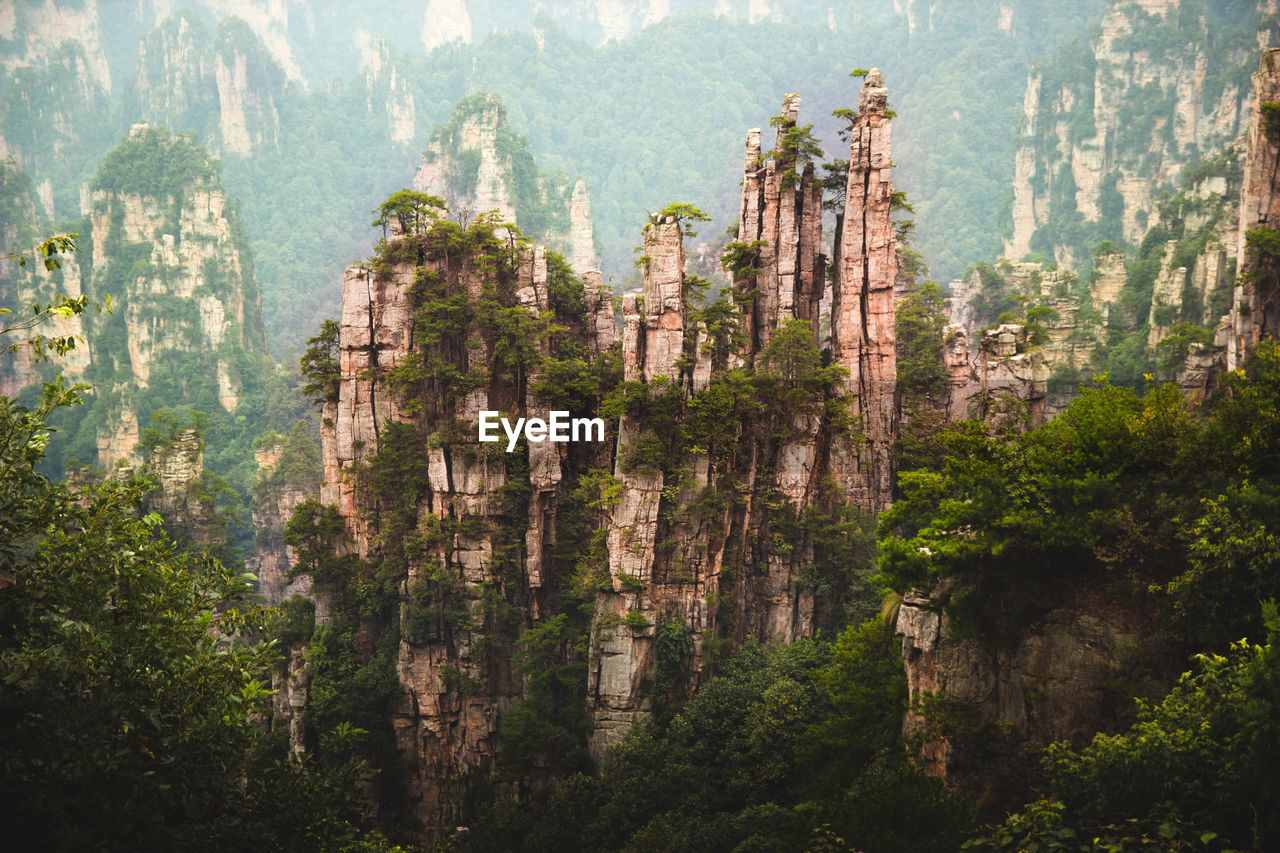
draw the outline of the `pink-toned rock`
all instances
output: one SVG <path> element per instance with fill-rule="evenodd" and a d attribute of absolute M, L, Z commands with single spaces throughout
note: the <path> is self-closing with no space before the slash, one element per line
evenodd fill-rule
<path fill-rule="evenodd" d="M 1280 259 L 1263 257 L 1258 248 L 1248 246 L 1247 236 L 1250 231 L 1268 230 L 1275 234 L 1280 228 L 1280 136 L 1268 131 L 1268 120 L 1262 110 L 1263 105 L 1280 101 L 1280 49 L 1272 48 L 1264 51 L 1258 70 L 1253 76 L 1253 97 L 1240 208 L 1239 244 L 1240 272 L 1231 313 L 1233 332 L 1228 344 L 1227 367 L 1233 369 L 1242 364 L 1250 348 L 1265 338 L 1276 338 L 1280 333 Z"/>
<path fill-rule="evenodd" d="M 746 356 L 766 348 L 773 330 L 793 317 L 810 323 L 816 333 L 825 277 L 825 260 L 822 256 L 821 187 L 816 185 L 812 163 L 805 163 L 798 173 L 797 153 L 788 149 L 784 137 L 798 123 L 799 95 L 787 95 L 782 105 L 775 149 L 767 159 L 762 159 L 759 130 L 749 130 L 747 137 L 737 242 L 750 244 L 762 240 L 754 266 L 759 272 L 735 276 L 735 285 L 740 291 L 757 293 L 744 310 L 746 329 L 750 335 Z"/>
<path fill-rule="evenodd" d="M 666 217 L 644 226 L 643 240 L 646 259 L 643 280 L 643 367 L 641 374 L 646 382 L 661 377 L 676 381 L 679 371 L 676 363 L 683 355 L 685 314 L 683 290 L 684 278 L 684 257 L 681 227 L 675 217 Z"/>
<path fill-rule="evenodd" d="M 859 103 L 859 116 L 850 133 L 850 164 L 845 206 L 836 252 L 832 302 L 832 362 L 849 370 L 848 391 L 854 398 L 865 442 L 853 446 L 841 466 L 840 484 L 859 507 L 871 513 L 887 508 L 891 498 L 891 449 L 898 428 L 895 401 L 896 374 L 894 285 L 897 275 L 895 232 L 891 216 L 892 188 L 890 177 L 890 120 L 886 117 L 887 91 L 878 68 L 871 70 L 864 82 Z"/>
<path fill-rule="evenodd" d="M 968 333 L 963 325 L 953 323 L 947 326 L 945 332 L 943 355 L 949 378 L 950 390 L 944 414 L 950 420 L 968 419 L 969 413 L 970 351 L 968 341 Z"/>

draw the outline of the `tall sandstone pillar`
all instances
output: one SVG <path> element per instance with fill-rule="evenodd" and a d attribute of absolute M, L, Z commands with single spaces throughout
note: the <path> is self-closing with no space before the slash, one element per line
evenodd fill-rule
<path fill-rule="evenodd" d="M 1280 102 L 1280 49 L 1272 48 L 1263 53 L 1258 71 L 1253 75 L 1253 107 L 1249 125 L 1246 160 L 1242 185 L 1239 236 L 1240 278 L 1235 290 L 1233 307 L 1230 314 L 1231 332 L 1228 342 L 1227 367 L 1233 370 L 1241 364 L 1249 348 L 1264 338 L 1276 338 L 1280 332 L 1280 258 L 1266 256 L 1256 247 L 1248 245 L 1247 234 L 1252 231 L 1280 232 L 1280 132 L 1268 129 L 1273 123 L 1264 112 L 1264 106 Z"/>
<path fill-rule="evenodd" d="M 754 289 L 757 295 L 745 309 L 744 330 L 749 334 L 748 348 L 753 354 L 767 347 L 772 331 L 793 317 L 810 323 L 816 334 L 825 277 L 825 259 L 821 253 L 822 225 L 822 188 L 816 184 L 813 165 L 807 162 L 797 174 L 797 152 L 788 148 L 786 134 L 797 124 L 799 96 L 792 94 L 784 98 L 775 148 L 767 160 L 762 155 L 759 129 L 748 131 L 738 238 L 739 243 L 761 242 L 753 282 L 744 282 L 740 273 L 736 283 L 741 291 Z"/>
<path fill-rule="evenodd" d="M 654 614 L 666 604 L 668 589 L 653 576 L 664 474 L 660 468 L 650 465 L 633 468 L 623 463 L 623 454 L 641 442 L 648 426 L 639 418 L 624 414 L 618 428 L 618 455 L 614 472 L 622 486 L 620 499 L 609 521 L 607 544 L 612 591 L 598 595 L 588 687 L 593 723 L 591 750 L 599 759 L 649 707 L 643 695 L 644 678 L 653 671 Z M 644 228 L 643 239 L 646 261 L 641 298 L 631 293 L 624 297 L 622 342 L 624 381 L 651 383 L 665 379 L 678 388 L 681 372 L 678 363 L 683 353 L 685 317 L 684 294 L 684 257 L 681 227 L 675 217 L 657 217 Z M 648 627 L 633 629 L 624 622 L 628 614 L 642 615 Z"/>
<path fill-rule="evenodd" d="M 813 563 L 813 544 L 804 537 L 780 549 L 775 542 L 778 505 L 787 504 L 797 518 L 823 499 L 821 484 L 832 469 L 833 442 L 820 405 L 795 411 L 762 413 L 771 426 L 761 433 L 759 424 L 725 423 L 723 440 L 733 443 L 733 453 L 713 454 L 707 447 L 682 449 L 678 458 L 635 464 L 633 448 L 661 446 L 662 439 L 643 418 L 624 413 L 619 424 L 615 476 L 622 487 L 608 523 L 607 544 L 611 588 L 597 598 L 588 685 L 593 725 L 590 748 L 598 760 L 652 706 L 644 688 L 657 669 L 657 632 L 678 621 L 691 640 L 682 689 L 692 690 L 704 674 L 704 642 L 713 638 L 793 641 L 814 632 L 817 602 L 805 578 Z M 708 328 L 685 310 L 682 236 L 679 223 L 658 218 L 644 230 L 645 273 L 643 294 L 624 297 L 622 344 L 625 381 L 649 385 L 649 394 L 677 394 L 691 411 L 706 401 L 697 397 L 737 365 L 757 366 L 777 330 L 795 319 L 810 323 L 815 351 L 826 264 L 821 252 L 821 192 L 811 164 L 801 165 L 790 131 L 796 126 L 799 98 L 790 94 L 783 103 L 774 151 L 762 154 L 759 129 L 748 131 L 738 241 L 748 256 L 734 273 L 746 340 L 723 362 L 714 365 Z"/>
<path fill-rule="evenodd" d="M 865 441 L 854 443 L 848 454 L 837 454 L 838 480 L 848 496 L 864 511 L 879 512 L 888 506 L 891 498 L 891 449 L 896 433 L 895 379 L 896 373 L 894 284 L 897 273 L 895 234 L 891 217 L 892 187 L 890 179 L 890 121 L 886 114 L 887 94 L 879 69 L 872 69 L 864 82 L 859 101 L 859 115 L 852 128 L 845 210 L 838 224 L 832 296 L 832 362 L 849 369 L 849 391 L 856 400 L 855 412 L 860 418 Z"/>

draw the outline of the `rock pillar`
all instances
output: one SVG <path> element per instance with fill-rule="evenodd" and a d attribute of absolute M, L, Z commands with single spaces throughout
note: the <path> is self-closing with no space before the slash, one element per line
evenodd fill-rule
<path fill-rule="evenodd" d="M 841 466 L 840 484 L 858 506 L 871 513 L 887 508 L 891 497 L 891 449 L 897 430 L 894 284 L 897 273 L 895 236 L 891 213 L 893 190 L 890 178 L 890 121 L 887 110 L 887 92 L 879 69 L 872 69 L 864 82 L 859 103 L 859 115 L 852 128 L 845 210 L 839 227 L 832 298 L 832 361 L 849 370 L 848 391 L 854 398 L 865 441 L 855 443 Z"/>

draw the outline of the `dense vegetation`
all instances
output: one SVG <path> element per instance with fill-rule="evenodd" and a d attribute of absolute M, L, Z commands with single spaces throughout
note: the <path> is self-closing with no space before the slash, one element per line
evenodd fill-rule
<path fill-rule="evenodd" d="M 295 343 L 334 307 L 315 284 L 372 247 L 371 275 L 412 262 L 412 352 L 393 368 L 371 368 L 403 408 L 351 472 L 363 491 L 362 520 L 377 518 L 376 546 L 364 559 L 350 552 L 336 508 L 304 501 L 283 535 L 327 608 L 323 625 L 303 600 L 270 615 L 255 608 L 227 543 L 248 544 L 243 507 L 269 507 L 287 485 L 315 491 L 321 468 L 302 398 L 337 399 L 338 324 L 325 320 L 297 372 L 277 369 L 247 335 L 216 353 L 175 348 L 162 353 L 145 388 L 127 370 L 124 314 L 102 317 L 88 405 L 57 384 L 0 401 L 0 784 L 10 835 L 39 849 L 386 849 L 360 827 L 372 800 L 388 833 L 413 834 L 390 711 L 404 695 L 397 667 L 402 643 L 466 638 L 484 670 L 523 685 L 523 700 L 503 712 L 498 766 L 468 778 L 470 813 L 441 850 L 959 850 L 1271 850 L 1279 844 L 1280 632 L 1280 346 L 1265 344 L 1204 408 L 1190 412 L 1176 387 L 1158 385 L 1194 343 L 1208 343 L 1229 291 L 1184 292 L 1177 309 L 1150 300 L 1163 257 L 1190 269 L 1224 215 L 1192 191 L 1203 178 L 1237 179 L 1233 160 L 1217 156 L 1183 176 L 1184 192 L 1165 195 L 1109 318 L 1086 316 L 1100 344 L 1091 368 L 1110 370 L 1046 427 L 1011 436 L 967 420 L 944 427 L 938 411 L 949 391 L 942 295 L 911 252 L 897 318 L 903 424 L 896 500 L 876 534 L 826 483 L 817 505 L 801 515 L 765 488 L 767 554 L 812 553 L 802 583 L 818 597 L 818 638 L 717 656 L 727 638 L 707 638 L 713 676 L 690 697 L 685 666 L 693 639 L 679 619 L 651 626 L 634 610 L 619 622 L 629 629 L 655 628 L 657 666 L 647 692 L 655 712 L 595 769 L 586 755 L 585 654 L 595 597 L 610 584 L 598 522 L 622 485 L 586 451 L 567 455 L 558 536 L 537 609 L 520 576 L 530 490 L 526 450 L 504 457 L 491 517 L 421 512 L 430 491 L 425 447 L 469 453 L 456 406 L 475 388 L 642 424 L 618 460 L 623 473 L 663 472 L 662 531 L 696 517 L 713 533 L 746 464 L 745 447 L 854 435 L 841 380 L 802 321 L 780 327 L 754 366 L 730 368 L 743 290 L 710 294 L 707 280 L 687 278 L 689 328 L 706 330 L 714 359 L 711 385 L 686 400 L 673 384 L 622 382 L 617 352 L 588 356 L 582 284 L 559 256 L 548 254 L 551 310 L 535 316 L 514 297 L 515 261 L 502 223 L 482 217 L 463 226 L 443 219 L 441 199 L 406 190 L 375 206 L 390 184 L 406 183 L 418 153 L 389 141 L 381 84 L 366 76 L 307 91 L 289 85 L 246 24 L 224 20 L 215 35 L 188 11 L 195 35 L 226 59 L 249 55 L 253 89 L 277 99 L 281 134 L 250 157 L 228 156 L 227 178 L 244 197 L 260 260 L 277 347 Z M 880 53 L 902 121 L 903 186 L 930 185 L 919 246 L 942 275 L 993 252 L 1008 140 L 983 128 L 1011 126 L 1029 57 L 1079 29 L 1063 4 L 1023 3 L 1039 27 L 969 38 L 968 3 L 938 10 L 914 33 L 897 16 L 873 15 L 849 38 L 819 22 L 749 24 L 695 16 L 674 19 L 596 48 L 542 21 L 537 33 L 497 33 L 396 64 L 414 96 L 420 128 L 477 87 L 499 90 L 545 165 L 590 178 L 608 265 L 628 267 L 629 224 L 668 197 L 709 198 L 710 216 L 685 204 L 662 209 L 691 222 L 731 220 L 741 131 L 775 108 L 781 78 L 818 102 L 848 103 L 847 69 L 832 57 Z M 918 765 L 919 736 L 902 735 L 907 694 L 892 605 L 909 591 L 931 590 L 956 640 L 1009 649 L 1082 591 L 1146 620 L 1129 667 L 1145 680 L 1111 684 L 1115 708 L 1098 733 L 987 768 L 1014 815 L 975 814 Z M 53 190 L 64 211 L 120 116 L 99 91 L 76 84 L 77 47 L 66 45 L 45 71 L 19 70 L 0 97 L 6 138 L 42 166 L 71 163 Z M 153 458 L 194 429 L 209 470 L 192 488 L 211 514 L 198 531 L 160 520 L 144 480 L 58 487 L 41 475 L 95 454 L 96 431 L 127 403 L 143 414 L 142 446 Z M 151 128 L 106 154 L 92 189 L 146 194 L 175 217 L 193 182 L 217 182 L 218 163 L 187 137 Z M 1067 169 L 1052 180 L 1053 215 L 1032 244 L 1046 259 L 1061 244 L 1085 256 L 1122 246 L 1116 173 L 1104 180 L 1100 220 L 1084 222 Z M 304 741 L 310 758 L 289 757 L 283 734 L 261 728 L 272 670 L 284 649 L 305 645 L 311 683 Z M 503 137 L 519 217 L 534 230 L 563 228 L 564 174 L 547 183 L 517 135 Z M 1041 344 L 1055 309 L 1014 285 L 1010 266 L 979 264 L 978 325 L 1022 321 Z M 104 236 L 97 296 L 120 295 L 150 270 L 151 244 L 124 245 L 115 226 Z M 455 538 L 493 534 L 492 580 L 464 584 L 448 563 Z M 1130 35 L 1129 46 L 1158 52 L 1199 32 L 1199 8 Z M 41 106 L 92 117 L 56 152 L 35 125 Z M 0 172 L 0 226 L 18 222 L 32 183 L 7 163 Z M 717 485 L 682 503 L 682 458 L 705 453 Z M 1045 71 L 1048 84 L 1074 86 L 1091 72 L 1081 43 Z M 914 706 L 935 734 L 963 729 L 963 711 L 926 701 Z M 1122 147 L 1140 146 L 1154 128 L 1139 99 L 1126 106 Z M 460 290 L 447 261 L 468 257 L 487 273 L 478 299 Z M 169 117 L 211 135 L 216 124 L 207 85 L 201 102 Z M 822 118 L 787 141 L 816 158 L 836 123 Z M 408 239 L 372 244 L 353 237 L 372 209 L 385 234 L 394 219 Z M 213 377 L 221 360 L 242 383 L 235 412 L 224 409 Z M 482 688 L 476 677 L 447 665 L 441 680 L 459 700 Z M 1056 297 L 1092 311 L 1086 280 L 1067 275 Z M 1206 37 L 1216 45 L 1250 40 L 1242 14 Z M 254 449 L 283 450 L 275 475 L 255 483 Z M 730 267 L 743 278 L 756 246 L 729 243 Z M 1072 142 L 1093 130 L 1085 98 L 1069 119 Z M 160 299 L 149 308 L 191 320 L 191 305 Z M 1250 244 L 1276 254 L 1275 234 L 1254 231 Z M 1157 350 L 1146 347 L 1152 324 L 1171 330 Z M 815 434 L 797 435 L 794 413 L 812 415 Z M 1214 69 L 1207 86 L 1220 93 L 1230 75 Z M 885 620 L 865 619 L 886 593 Z M 210 292 L 233 284 L 211 269 Z M 474 95 L 454 118 L 490 102 Z M 435 137 L 451 145 L 456 119 Z M 459 186 L 475 178 L 464 157 Z"/>
<path fill-rule="evenodd" d="M 34 411 L 0 397 L 0 645 L 0 788 L 8 840 L 23 849 L 84 850 L 382 850 L 387 846 L 360 830 L 359 764 L 343 757 L 362 734 L 348 726 L 330 732 L 329 764 L 288 760 L 283 734 L 268 734 L 260 725 L 277 648 L 261 639 L 269 614 L 251 604 L 252 579 L 207 558 L 197 560 L 174 547 L 157 515 L 139 510 L 148 482 L 112 480 L 85 489 L 54 485 L 36 471 L 48 434 L 48 414 L 77 402 L 77 391 L 61 383 L 47 385 Z"/>
<path fill-rule="evenodd" d="M 1278 757 L 1277 630 L 1274 532 L 1280 522 L 1280 406 L 1280 345 L 1261 347 L 1246 374 L 1229 378 L 1227 393 L 1206 418 L 1189 413 L 1175 387 L 1152 387 L 1145 395 L 1106 386 L 1086 391 L 1057 421 L 1023 436 L 996 438 L 974 423 L 957 423 L 941 441 L 947 452 L 935 467 L 902 474 L 905 496 L 882 521 L 882 583 L 901 592 L 944 576 L 952 585 L 940 599 L 962 637 L 999 647 L 1024 635 L 1074 587 L 1159 612 L 1142 640 L 1148 656 L 1138 669 L 1164 673 L 1198 649 L 1187 672 L 1168 695 L 1140 698 L 1083 748 L 1055 744 L 1043 754 L 1043 770 L 1021 781 L 1019 802 L 1044 794 L 997 826 L 979 827 L 967 805 L 950 798 L 908 758 L 920 741 L 903 738 L 898 722 L 906 706 L 899 645 L 877 619 L 846 630 L 834 644 L 806 641 L 787 647 L 747 647 L 724 663 L 687 703 L 636 728 L 597 773 L 576 775 L 514 801 L 497 795 L 468 819 L 467 828 L 441 843 L 446 850 L 956 850 L 986 850 L 1139 851 L 1271 849 L 1280 792 L 1269 769 Z M 936 720 L 942 727 L 959 725 L 954 707 Z"/>
<path fill-rule="evenodd" d="M 966 805 L 943 794 L 941 786 L 910 761 L 899 723 L 907 701 L 899 644 L 884 624 L 873 620 L 845 631 L 834 643 L 805 640 L 786 647 L 749 645 L 721 666 L 718 675 L 700 688 L 692 700 L 671 717 L 649 721 L 634 730 L 597 775 L 578 774 L 520 804 L 501 798 L 480 809 L 465 832 L 444 842 L 441 849 L 535 851 L 667 850 L 671 851 L 816 850 L 938 851 L 955 849 L 971 819 Z"/>

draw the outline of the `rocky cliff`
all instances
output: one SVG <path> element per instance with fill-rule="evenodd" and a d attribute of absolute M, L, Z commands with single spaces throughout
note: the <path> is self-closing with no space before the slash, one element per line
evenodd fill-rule
<path fill-rule="evenodd" d="M 242 389 L 238 352 L 265 352 L 265 338 L 252 266 L 212 162 L 188 140 L 140 124 L 107 159 L 94 182 L 89 236 L 94 266 L 93 293 L 98 298 L 112 293 L 119 307 L 92 329 L 98 353 L 93 374 L 100 395 L 129 399 L 140 389 L 171 388 L 196 400 L 205 388 L 216 392 L 216 405 L 229 412 L 236 408 Z M 109 448 L 123 449 L 110 436 L 127 422 L 106 420 L 99 429 L 100 462 L 109 469 L 117 459 Z"/>
<path fill-rule="evenodd" d="M 1028 780 L 1039 777 L 1038 749 L 1061 740 L 1080 748 L 1097 732 L 1114 724 L 1128 697 L 1116 689 L 1122 683 L 1128 690 L 1159 692 L 1168 687 L 1171 673 L 1155 673 L 1143 663 L 1154 659 L 1151 646 L 1152 618 L 1141 603 L 1082 590 L 1046 615 L 1036 630 L 1025 632 L 1017 642 L 997 647 L 974 639 L 958 640 L 949 637 L 950 621 L 927 597 L 908 596 L 897 611 L 896 632 L 901 636 L 911 709 L 903 723 L 907 732 L 923 739 L 920 757 L 925 769 L 977 807 L 980 815 L 999 819 L 1009 805 L 1026 801 Z"/>
<path fill-rule="evenodd" d="M 324 483 L 320 499 L 340 511 L 354 555 L 377 571 L 397 573 L 399 638 L 394 664 L 401 689 L 390 710 L 396 748 L 408 767 L 407 807 L 425 826 L 437 829 L 458 816 L 466 776 L 495 762 L 501 715 L 526 693 L 512 660 L 513 641 L 523 628 L 537 624 L 567 581 L 555 557 L 565 479 L 580 477 L 592 455 L 592 444 L 521 443 L 518 452 L 476 440 L 481 411 L 501 411 L 511 419 L 544 416 L 562 396 L 545 375 L 549 362 L 591 349 L 586 329 L 608 325 L 588 318 L 580 301 L 566 302 L 574 286 L 566 263 L 538 248 L 515 243 L 498 219 L 478 215 L 465 227 L 443 222 L 419 232 L 393 222 L 391 240 L 374 265 L 348 268 L 343 284 L 343 311 L 339 341 L 341 381 L 323 413 Z M 339 625 L 345 617 L 343 592 L 317 578 L 318 623 Z M 565 323 L 565 336 L 551 341 L 551 319 Z M 612 315 L 610 300 L 595 300 Z"/>
<path fill-rule="evenodd" d="M 1191 400 L 1201 401 L 1214 388 L 1213 373 L 1225 369 L 1226 337 L 1223 315 L 1229 306 L 1237 263 L 1242 146 L 1233 145 L 1185 169 L 1179 190 L 1164 194 L 1137 246 L 1127 254 L 1112 243 L 1101 244 L 1094 256 L 1091 269 L 1079 277 L 1054 263 L 1000 261 L 994 265 L 980 264 L 970 268 L 963 279 L 951 282 L 947 313 L 953 325 L 953 346 L 946 356 L 954 390 L 950 410 L 953 416 L 970 410 L 966 398 L 981 398 L 982 378 L 996 363 L 979 358 L 972 342 L 1007 322 L 1026 328 L 1016 351 L 1036 354 L 1048 376 L 1045 416 L 1053 417 L 1075 396 L 1079 383 L 1106 371 L 1114 383 L 1141 386 L 1144 374 L 1180 382 Z M 1027 384 L 1012 397 L 1029 401 L 1046 393 L 1027 373 Z M 974 349 L 971 367 L 965 368 L 960 343 L 965 350 Z"/>
<path fill-rule="evenodd" d="M 579 274 L 598 268 L 590 209 L 590 196 L 585 180 L 570 181 L 565 175 L 547 175 L 538 171 L 525 139 L 511 131 L 505 106 L 497 96 L 479 93 L 456 104 L 449 122 L 434 131 L 414 180 L 415 189 L 442 197 L 452 212 L 463 219 L 496 210 L 502 220 L 516 224 L 529 236 L 563 253 Z"/>
<path fill-rule="evenodd" d="M 1259 1 L 1248 9 L 1203 7 L 1175 0 L 1116 0 L 1110 4 L 1094 39 L 1073 45 L 1029 75 L 1015 167 L 1012 231 L 1004 253 L 1015 260 L 1035 251 L 1077 271 L 1088 264 L 1094 246 L 1102 240 L 1137 243 L 1155 217 L 1157 197 L 1163 187 L 1177 183 L 1183 168 L 1231 141 L 1247 127 L 1250 83 L 1246 72 L 1259 45 L 1274 37 L 1271 3 Z"/>
<path fill-rule="evenodd" d="M 1241 193 L 1238 244 L 1241 255 L 1240 276 L 1228 322 L 1230 327 L 1227 345 L 1227 366 L 1234 369 L 1246 358 L 1249 348 L 1263 338 L 1275 338 L 1280 331 L 1280 233 L 1280 170 L 1280 48 L 1265 51 L 1253 80 L 1254 96 L 1249 122 L 1247 155 Z"/>
<path fill-rule="evenodd" d="M 257 471 L 250 508 L 255 535 L 254 550 L 246 561 L 246 567 L 258 577 L 259 591 L 269 604 L 275 605 L 295 595 L 307 596 L 311 588 L 310 578 L 304 576 L 290 580 L 289 575 L 296 561 L 294 549 L 285 542 L 286 526 L 294 511 L 305 501 L 318 499 L 323 472 L 318 446 L 311 437 L 305 423 L 300 422 L 286 435 L 270 432 L 255 441 L 254 455 Z"/>
<path fill-rule="evenodd" d="M 891 181 L 890 122 L 886 89 L 879 69 L 871 69 L 861 89 L 857 118 L 850 132 L 849 170 L 844 211 L 838 219 L 834 249 L 831 318 L 833 362 L 849 370 L 848 390 L 857 400 L 856 412 L 866 442 L 852 447 L 852 453 L 837 454 L 841 486 L 858 505 L 873 514 L 887 507 L 893 487 L 890 452 L 896 434 L 895 381 L 896 373 L 894 284 L 897 277 L 896 234 L 892 218 L 893 192 Z"/>
<path fill-rule="evenodd" d="M 392 61 L 390 50 L 384 38 L 380 36 L 367 36 L 360 44 L 367 96 L 366 101 L 367 109 L 371 112 L 381 107 L 385 112 L 389 138 L 395 144 L 405 146 L 414 143 L 417 133 L 417 113 L 415 99 L 407 78 L 396 63 Z"/>
<path fill-rule="evenodd" d="M 127 106 L 148 123 L 197 132 L 211 149 L 224 154 L 247 154 L 263 148 L 276 148 L 279 136 L 279 104 L 284 92 L 285 75 L 246 22 L 231 16 L 219 22 L 216 33 L 210 33 L 194 12 L 183 10 L 174 13 L 140 40 L 136 73 Z"/>
<path fill-rule="evenodd" d="M 159 478 L 153 504 L 189 542 L 223 546 L 234 533 L 215 493 L 225 485 L 204 468 L 207 458 L 235 491 L 248 496 L 252 440 L 269 426 L 270 373 L 253 266 L 231 205 L 217 175 L 216 161 L 189 140 L 140 124 L 104 161 L 85 197 L 91 212 L 79 226 L 81 251 L 64 256 L 62 269 L 47 274 L 39 263 L 4 270 L 0 282 L 5 300 L 49 302 L 58 295 L 84 296 L 103 308 L 42 326 L 41 334 L 78 335 L 84 340 L 56 366 L 33 364 L 25 347 L 0 364 L 0 388 L 13 396 L 59 371 L 90 385 L 85 404 L 67 411 L 50 441 L 47 454 L 52 472 L 89 465 L 97 473 L 153 473 Z M 6 211 L 5 245 L 33 244 L 50 226 L 36 230 L 30 193 L 11 163 L 4 165 L 4 181 L 14 192 Z M 195 433 L 180 440 L 172 434 L 174 423 L 185 423 L 215 441 L 208 450 Z"/>
<path fill-rule="evenodd" d="M 892 293 L 895 273 L 885 89 L 874 71 L 864 89 L 842 229 L 840 351 L 825 361 L 817 340 L 827 267 L 821 251 L 821 192 L 795 136 L 798 97 L 784 102 L 775 149 L 762 154 L 757 130 L 748 135 L 738 239 L 725 254 L 735 285 L 714 301 L 685 269 L 684 240 L 693 223 L 689 206 L 677 205 L 653 216 L 643 232 L 642 291 L 625 295 L 619 353 L 610 296 L 593 273 L 578 279 L 559 256 L 516 240 L 500 219 L 471 214 L 465 226 L 444 220 L 389 217 L 390 237 L 371 265 L 351 267 L 344 278 L 338 385 L 323 410 L 323 505 L 333 506 L 344 534 L 330 544 L 337 559 L 356 560 L 356 577 L 391 578 L 395 616 L 386 624 L 353 611 L 355 588 L 316 569 L 317 622 L 356 641 L 373 666 L 392 636 L 398 689 L 388 699 L 396 749 L 408 768 L 406 806 L 430 836 L 461 814 L 467 777 L 506 765 L 528 774 L 574 766 L 575 738 L 598 759 L 639 718 L 694 689 L 721 646 L 751 637 L 791 641 L 844 618 L 860 517 L 887 503 L 887 445 L 893 437 Z M 553 408 L 607 418 L 607 442 L 477 441 L 483 411 L 545 420 Z M 547 732 L 563 731 L 556 751 L 546 751 Z M 890 336 L 888 363 L 876 335 Z"/>
<path fill-rule="evenodd" d="M 896 616 L 912 704 L 904 725 L 922 741 L 920 756 L 927 769 L 988 814 L 999 817 L 1010 804 L 1024 802 L 1027 780 L 1037 778 L 1036 755 L 1047 743 L 1064 741 L 1079 749 L 1096 733 L 1120 726 L 1123 692 L 1159 696 L 1175 679 L 1162 644 L 1171 642 L 1162 582 L 1143 592 L 1121 591 L 1100 575 L 1074 584 L 1060 599 L 1041 597 L 1037 617 L 1011 630 L 1003 621 L 955 635 L 947 607 L 961 599 L 948 579 L 935 583 L 929 595 L 907 594 Z M 1098 253 L 1089 293 L 1095 317 L 1105 320 L 1109 339 L 1094 354 L 1110 352 L 1113 365 L 1124 351 L 1157 351 L 1163 359 L 1152 368 L 1180 384 L 1190 405 L 1200 404 L 1212 393 L 1223 370 L 1244 364 L 1251 346 L 1280 332 L 1280 293 L 1275 284 L 1276 246 L 1275 205 L 1280 149 L 1267 123 L 1280 91 L 1280 50 L 1266 50 L 1254 78 L 1242 182 L 1231 150 L 1190 171 L 1180 192 L 1165 199 L 1126 271 L 1113 247 Z M 983 359 L 991 363 L 992 344 L 1001 370 L 1009 371 L 1025 344 L 1026 327 L 1003 325 L 984 334 Z M 970 317 L 965 308 L 977 303 L 980 316 L 993 269 L 973 272 L 981 280 L 956 289 L 954 317 Z M 1032 264 L 1000 265 L 1002 283 L 1030 270 L 1044 282 L 1051 272 Z M 1045 363 L 1066 357 L 1047 343 L 1029 354 Z M 1034 377 L 1016 376 L 1011 383 L 1023 392 L 1035 386 Z M 1233 308 L 1219 321 L 1225 293 L 1233 291 Z M 1239 208 L 1232 202 L 1239 183 Z"/>

